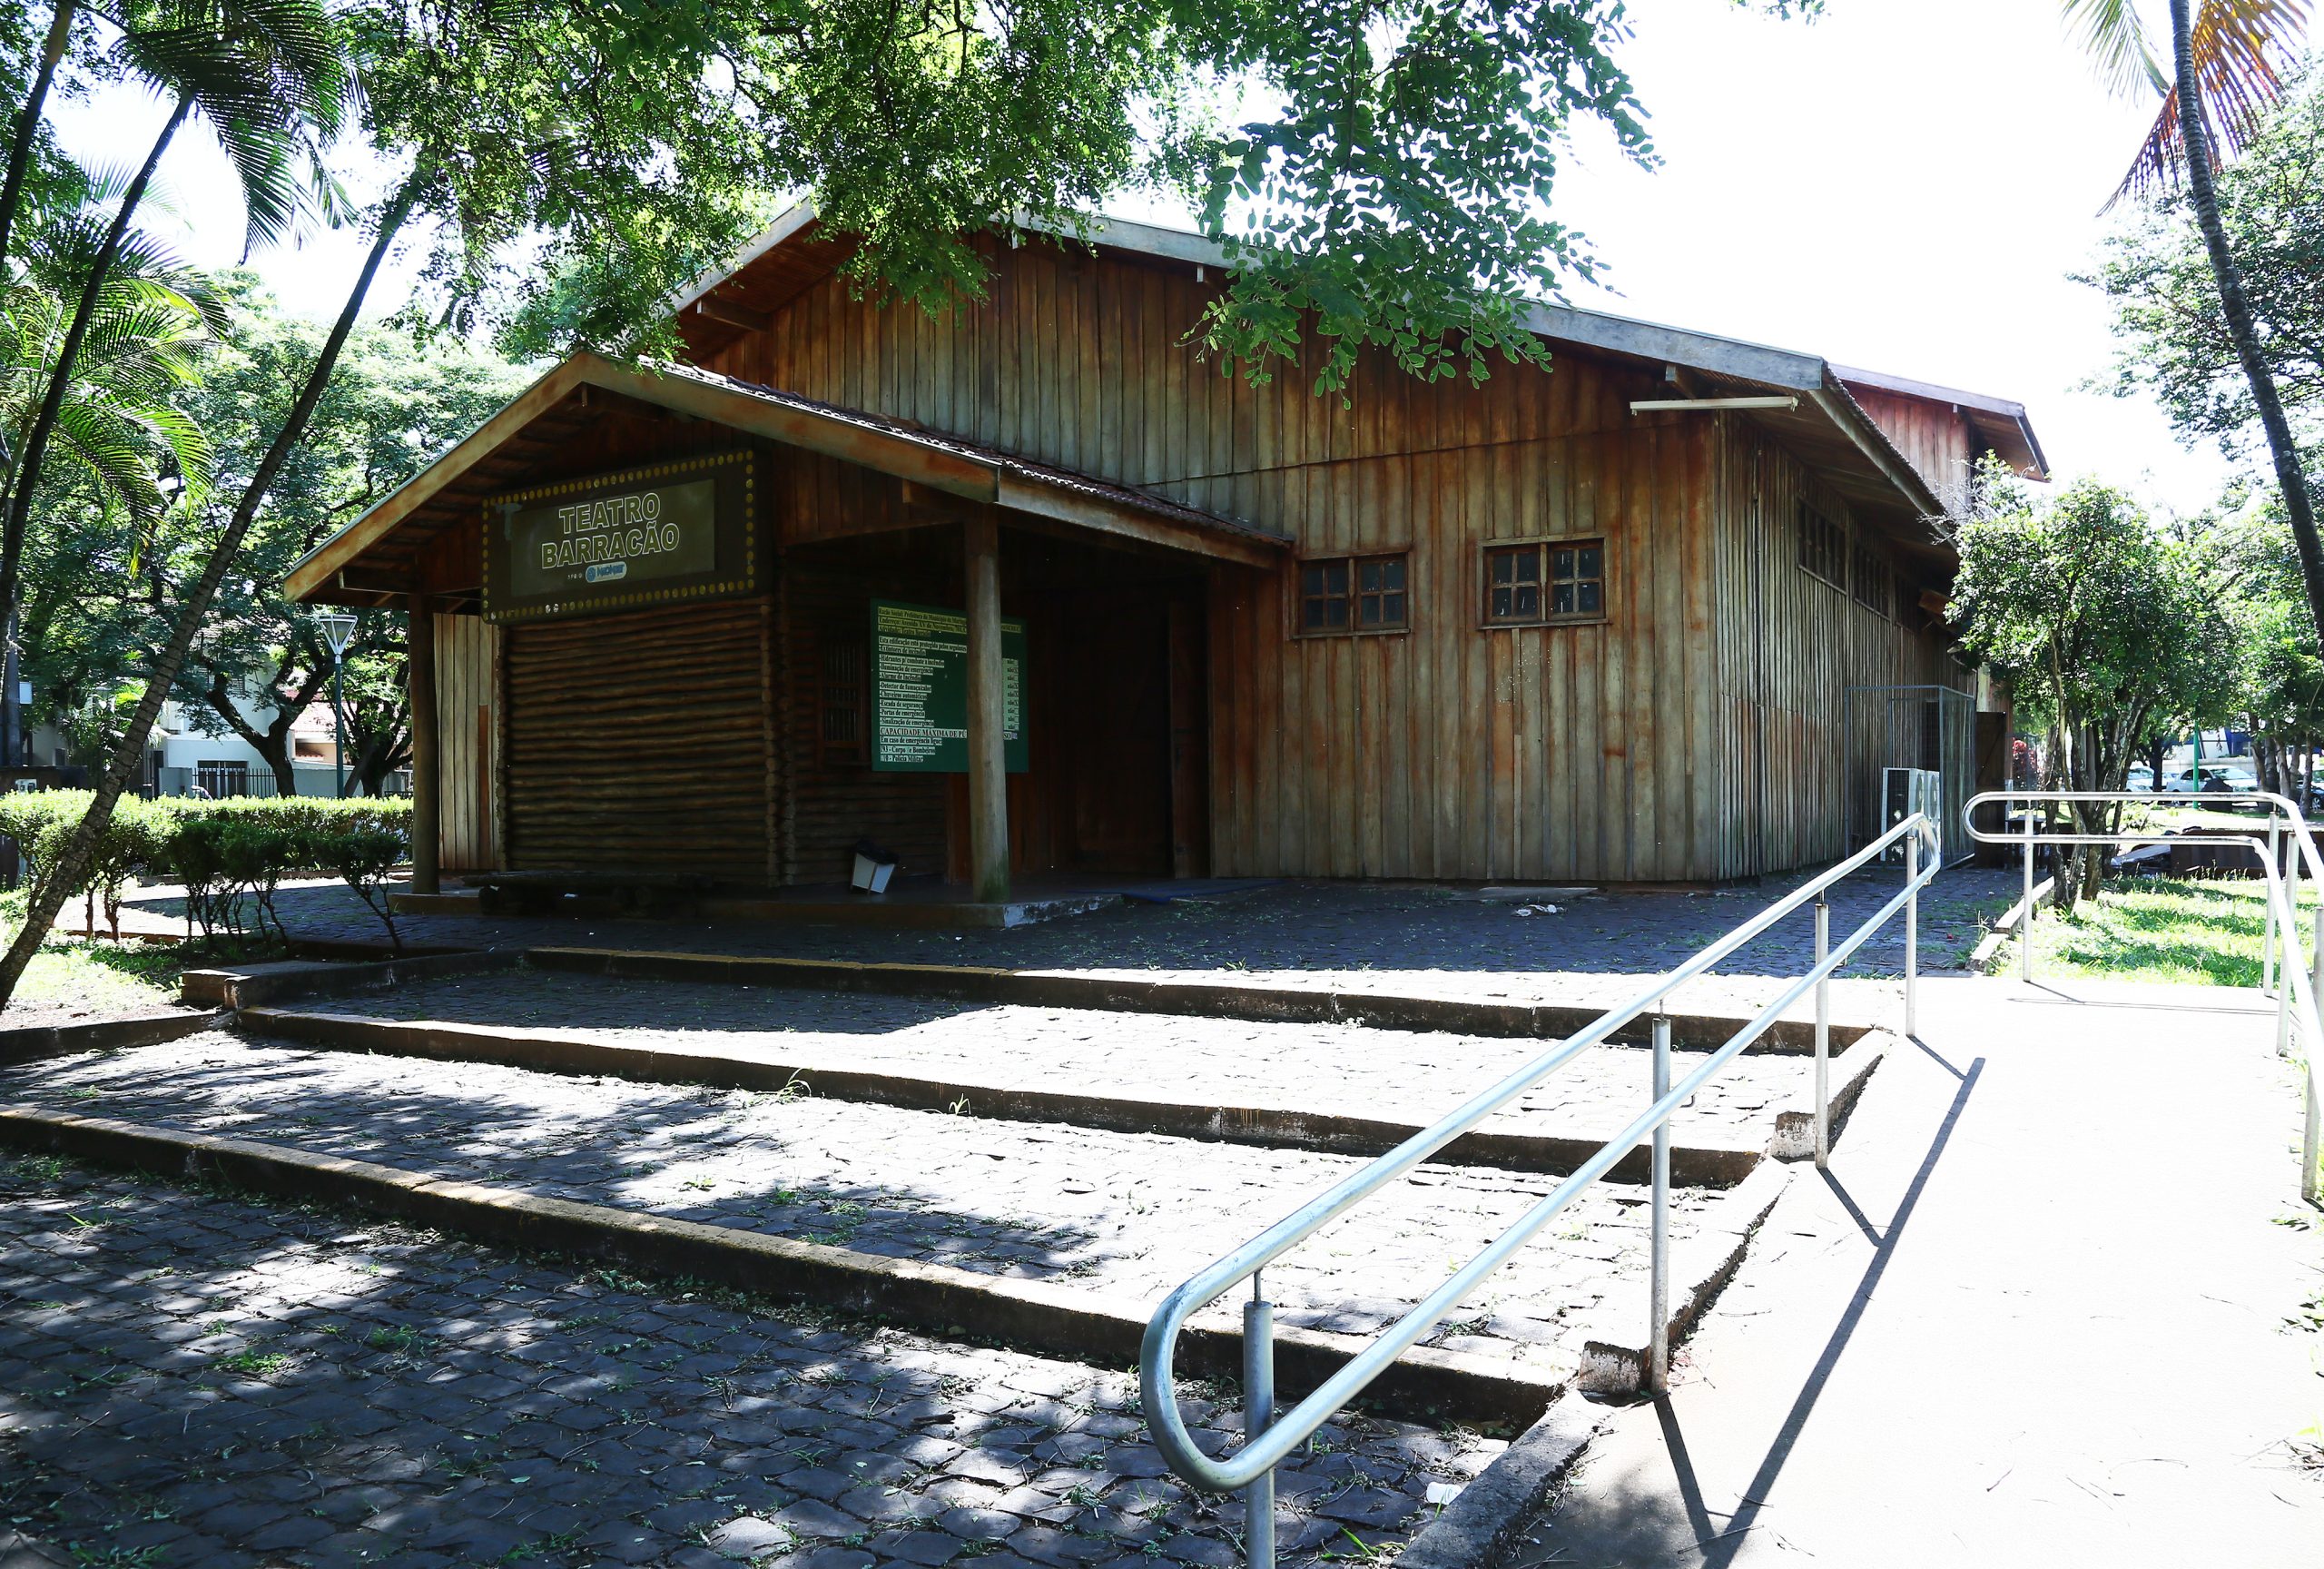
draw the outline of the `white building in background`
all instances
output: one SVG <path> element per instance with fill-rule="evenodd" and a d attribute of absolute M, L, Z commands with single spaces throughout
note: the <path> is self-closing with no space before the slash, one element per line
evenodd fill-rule
<path fill-rule="evenodd" d="M 220 728 L 216 716 L 204 707 L 172 699 L 164 703 L 148 753 L 148 783 L 154 794 L 168 795 L 201 794 L 215 798 L 280 794 L 271 765 L 244 737 L 230 729 L 212 735 L 207 730 Z M 337 790 L 337 748 L 331 708 L 327 699 L 309 706 L 293 721 L 290 735 L 293 772 L 299 795 L 330 797 Z M 253 728 L 262 730 L 273 722 L 272 706 L 238 684 L 231 700 Z"/>

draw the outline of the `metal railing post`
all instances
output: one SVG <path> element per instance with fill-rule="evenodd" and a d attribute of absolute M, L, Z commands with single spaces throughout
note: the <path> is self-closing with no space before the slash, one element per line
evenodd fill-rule
<path fill-rule="evenodd" d="M 2275 990 L 2278 1004 L 2275 1041 L 2275 1051 L 2280 1058 L 2289 1057 L 2292 992 L 2287 965 L 2285 973 L 2278 975 Z M 2290 922 L 2289 901 L 2285 894 L 2285 883 L 2277 872 L 2271 860 L 2266 874 L 2270 925 L 2274 924 L 2279 901 L 2286 905 L 2285 922 Z"/>
<path fill-rule="evenodd" d="M 2022 905 L 2019 933 L 2022 980 L 2030 982 L 2033 979 L 2033 962 L 2032 951 L 2034 912 L 2035 824 L 2031 801 L 2024 803 L 2024 898 Z"/>
<path fill-rule="evenodd" d="M 2282 981 L 2279 972 L 2279 927 L 2274 900 L 2270 900 L 2267 907 L 2263 942 L 2263 991 L 2277 989 Z M 2270 881 L 2278 877 L 2280 865 L 2280 822 L 2271 809 L 2267 852 Z"/>
<path fill-rule="evenodd" d="M 2302 1153 L 2301 1193 L 2303 1199 L 2312 1204 L 2324 1204 L 2324 1177 L 2319 1177 L 2319 1110 L 2316 1064 L 2317 1048 L 2311 1043 L 2307 1047 L 2306 1100 Z"/>
<path fill-rule="evenodd" d="M 1656 1126 L 1652 1136 L 1649 1313 L 1646 1392 L 1658 1395 L 1667 1392 L 1669 1370 L 1669 1123 L 1667 1118 Z M 1652 1026 L 1652 1099 L 1658 1103 L 1669 1092 L 1672 1026 L 1667 1015 L 1655 1017 Z"/>
<path fill-rule="evenodd" d="M 1918 866 L 1921 845 L 1917 834 L 1905 839 L 1908 897 L 1905 913 L 1905 1034 L 1908 1039 L 1917 1037 L 1917 915 Z"/>
<path fill-rule="evenodd" d="M 1258 1276 L 1253 1275 L 1254 1298 L 1246 1304 L 1244 1315 L 1244 1376 L 1246 1446 L 1256 1441 L 1274 1421 L 1275 1385 L 1272 1338 L 1272 1306 L 1260 1296 Z M 1274 1569 L 1275 1556 L 1275 1477 L 1271 1468 L 1252 1481 L 1246 1490 L 1246 1557 L 1247 1569 Z"/>
<path fill-rule="evenodd" d="M 1829 1024 L 1829 975 L 1819 974 L 1815 990 L 1815 1056 L 1814 1060 L 1815 1163 L 1819 1169 L 1828 1166 L 1829 1140 L 1828 1108 Z M 1820 971 L 1829 953 L 1829 906 L 1820 893 L 1815 909 L 1816 963 Z"/>

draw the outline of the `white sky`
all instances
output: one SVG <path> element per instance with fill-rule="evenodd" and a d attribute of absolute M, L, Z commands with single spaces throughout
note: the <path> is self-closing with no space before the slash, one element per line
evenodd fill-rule
<path fill-rule="evenodd" d="M 2215 451 L 2181 449 L 2152 406 L 2083 389 L 2112 363 L 2107 312 L 2099 295 L 2066 276 L 2092 265 L 2107 222 L 2098 216 L 2152 116 L 2152 106 L 2110 100 L 2063 35 L 2054 0 L 1953 0 L 1929 6 L 1892 0 L 1829 0 L 1828 15 L 1814 25 L 1772 20 L 1719 0 L 1631 0 L 1637 38 L 1621 53 L 1650 115 L 1663 166 L 1649 173 L 1627 165 L 1600 138 L 1588 138 L 1561 187 L 1559 215 L 1590 233 L 1619 295 L 1577 294 L 1575 302 L 1823 355 L 1833 360 L 2023 400 L 2058 475 L 2095 472 L 2180 510 L 2212 500 L 2230 469 Z M 205 136 L 188 134 L 163 169 L 187 222 L 179 243 L 192 261 L 217 266 L 237 259 L 241 215 L 229 177 Z M 252 262 L 290 308 L 320 316 L 334 311 L 360 257 L 358 240 L 328 234 L 298 251 L 260 254 Z M 162 116 L 158 105 L 117 91 L 57 113 L 65 144 L 85 156 L 119 162 L 141 156 Z M 392 309 L 409 286 L 408 274 L 382 280 L 378 309 Z"/>

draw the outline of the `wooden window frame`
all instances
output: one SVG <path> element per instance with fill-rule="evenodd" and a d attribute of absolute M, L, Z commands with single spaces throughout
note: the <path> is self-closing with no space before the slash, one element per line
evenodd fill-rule
<path fill-rule="evenodd" d="M 1476 557 L 1479 624 L 1480 630 L 1495 631 L 1528 628 L 1602 625 L 1610 620 L 1612 561 L 1610 536 L 1602 534 L 1547 536 L 1482 541 Z M 1539 580 L 1541 611 L 1533 618 L 1495 617 L 1492 612 L 1492 563 L 1497 555 L 1528 548 L 1539 553 L 1541 575 Z M 1571 581 L 1598 583 L 1600 603 L 1597 611 L 1557 614 L 1550 608 L 1554 581 L 1551 575 L 1553 551 L 1563 548 L 1581 551 L 1593 547 L 1599 551 L 1599 575 L 1593 579 L 1578 577 Z"/>
<path fill-rule="evenodd" d="M 1324 639 L 1353 636 L 1408 636 L 1413 630 L 1413 553 L 1408 547 L 1300 557 L 1293 565 L 1290 612 L 1293 636 L 1297 639 Z M 1364 565 L 1392 560 L 1402 562 L 1403 572 L 1403 619 L 1397 624 L 1366 627 L 1360 625 L 1361 570 Z M 1307 627 L 1306 623 L 1306 575 L 1310 567 L 1343 565 L 1346 570 L 1347 624 L 1342 627 Z"/>
<path fill-rule="evenodd" d="M 1851 535 L 1845 524 L 1803 497 L 1796 502 L 1795 519 L 1797 566 L 1810 577 L 1845 595 L 1850 594 L 1847 579 L 1850 567 Z M 1822 561 L 1827 546 L 1834 559 Z M 1821 528 L 1811 528 L 1811 520 Z"/>

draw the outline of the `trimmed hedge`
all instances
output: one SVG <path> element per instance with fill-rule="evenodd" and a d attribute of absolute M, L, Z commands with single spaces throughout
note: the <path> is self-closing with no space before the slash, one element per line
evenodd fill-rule
<path fill-rule="evenodd" d="M 247 913 L 258 936 L 283 930 L 274 908 L 275 892 L 283 878 L 315 873 L 340 877 L 381 918 L 398 952 L 401 943 L 386 903 L 386 885 L 393 868 L 408 855 L 409 801 L 393 798 L 256 797 L 211 801 L 169 796 L 153 801 L 123 797 L 100 838 L 87 874 L 69 892 L 84 895 L 92 930 L 99 901 L 117 941 L 122 894 L 140 876 L 182 883 L 187 891 L 187 921 L 212 939 L 220 927 L 242 935 Z M 90 791 L 0 792 L 0 834 L 14 839 L 37 878 L 59 859 L 94 797 Z"/>

